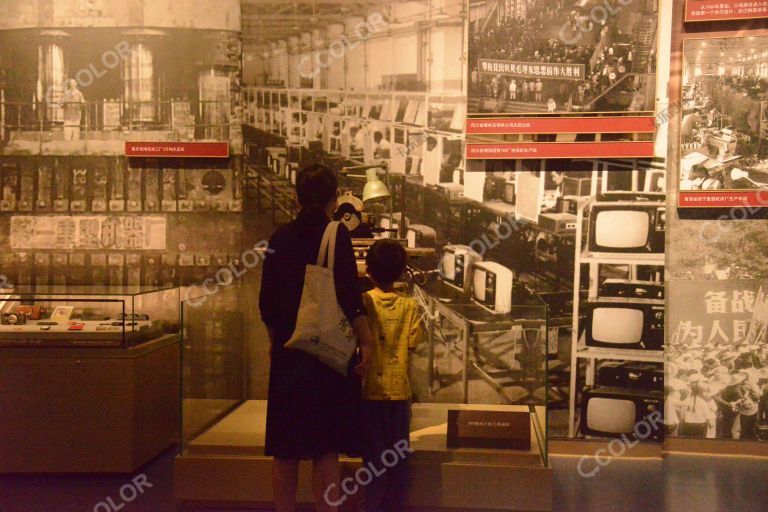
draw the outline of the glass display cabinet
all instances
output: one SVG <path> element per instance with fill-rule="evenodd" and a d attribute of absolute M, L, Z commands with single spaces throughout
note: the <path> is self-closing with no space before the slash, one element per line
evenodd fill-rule
<path fill-rule="evenodd" d="M 0 291 L 0 408 L 0 473 L 131 473 L 178 442 L 179 414 L 180 293 L 179 288 L 51 286 L 18 286 Z"/>
<path fill-rule="evenodd" d="M 0 290 L 0 347 L 23 347 L 30 346 L 53 347 L 114 347 L 127 348 L 172 334 L 179 333 L 179 289 L 173 288 L 103 286 L 35 286 L 29 285 L 7 290 Z"/>
<path fill-rule="evenodd" d="M 514 305 L 497 303 L 450 287 L 440 279 L 420 287 L 411 282 L 408 291 L 421 305 L 426 336 L 412 354 L 410 379 L 413 392 L 411 431 L 411 506 L 433 509 L 551 510 L 552 474 L 548 459 L 546 415 L 549 388 L 547 374 L 548 309 L 538 297 L 531 296 Z M 269 364 L 268 339 L 252 297 L 234 286 L 220 292 L 182 302 L 182 447 L 175 463 L 175 498 L 186 503 L 207 502 L 267 505 L 272 501 L 271 476 L 272 459 L 264 454 Z M 312 503 L 310 467 L 301 464 L 298 502 Z M 363 464 L 360 459 L 342 457 L 342 477 L 353 477 Z M 351 507 L 363 497 L 361 493 L 348 499 Z"/>

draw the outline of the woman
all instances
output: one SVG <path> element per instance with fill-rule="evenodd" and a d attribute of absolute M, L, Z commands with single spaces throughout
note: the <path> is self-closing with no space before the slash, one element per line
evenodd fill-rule
<path fill-rule="evenodd" d="M 295 507 L 299 460 L 313 460 L 313 490 L 317 511 L 335 511 L 339 486 L 339 452 L 352 453 L 357 451 L 357 430 L 354 425 L 358 415 L 356 405 L 360 397 L 359 381 L 352 372 L 346 378 L 304 351 L 283 348 L 294 331 L 302 293 L 306 265 L 315 264 L 324 231 L 337 204 L 337 180 L 332 170 L 316 164 L 300 172 L 297 178 L 296 191 L 301 210 L 296 219 L 276 230 L 269 243 L 271 253 L 265 258 L 260 295 L 260 311 L 269 335 L 271 356 L 265 453 L 273 457 L 273 482 L 276 510 L 280 512 L 292 512 Z M 357 335 L 360 351 L 360 361 L 354 368 L 356 374 L 363 374 L 369 365 L 372 340 L 363 305 L 356 264 L 349 234 L 345 227 L 340 226 L 337 237 L 334 273 L 338 303 Z"/>

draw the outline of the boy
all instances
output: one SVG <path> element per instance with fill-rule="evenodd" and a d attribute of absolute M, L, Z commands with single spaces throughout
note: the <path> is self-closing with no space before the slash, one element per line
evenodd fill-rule
<path fill-rule="evenodd" d="M 363 463 L 374 475 L 372 482 L 366 487 L 365 512 L 405 511 L 408 484 L 407 457 L 409 451 L 410 402 L 411 394 L 408 375 L 409 363 L 409 349 L 414 349 L 423 337 L 419 309 L 415 300 L 394 292 L 394 284 L 404 272 L 408 257 L 403 247 L 396 240 L 382 239 L 372 244 L 366 259 L 367 273 L 375 288 L 363 295 L 374 340 L 372 362 L 363 382 L 362 422 L 364 446 Z"/>

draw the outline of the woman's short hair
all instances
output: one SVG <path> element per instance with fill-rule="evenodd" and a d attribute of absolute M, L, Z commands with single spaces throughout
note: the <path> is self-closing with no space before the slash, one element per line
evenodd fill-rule
<path fill-rule="evenodd" d="M 323 208 L 337 196 L 338 182 L 336 176 L 332 170 L 320 164 L 315 164 L 303 169 L 298 173 L 296 181 L 296 189 L 298 201 L 302 208 L 306 209 L 319 208 Z"/>

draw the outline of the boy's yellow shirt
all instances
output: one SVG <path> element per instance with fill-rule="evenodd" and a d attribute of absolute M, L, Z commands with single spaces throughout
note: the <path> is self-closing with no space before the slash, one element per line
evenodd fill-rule
<path fill-rule="evenodd" d="M 374 342 L 372 362 L 363 384 L 363 398 L 369 400 L 409 400 L 411 395 L 408 373 L 409 350 L 414 348 L 422 341 L 424 334 L 421 319 L 421 312 L 415 300 L 397 293 L 380 291 L 375 289 L 364 294 L 364 300 L 368 313 L 368 319 Z"/>

